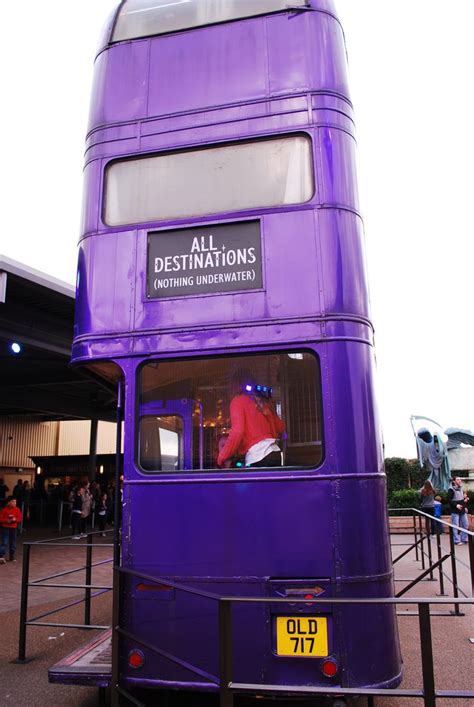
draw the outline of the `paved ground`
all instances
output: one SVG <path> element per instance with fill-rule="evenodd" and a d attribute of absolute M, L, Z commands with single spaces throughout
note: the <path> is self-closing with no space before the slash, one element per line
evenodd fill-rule
<path fill-rule="evenodd" d="M 33 661 L 24 666 L 10 663 L 17 656 L 22 547 L 20 542 L 17 562 L 0 566 L 0 707 L 44 707 L 45 703 L 52 707 L 92 707 L 98 704 L 97 690 L 90 688 L 49 685 L 47 681 L 47 668 L 97 634 L 84 630 L 47 627 L 28 628 L 27 655 Z M 474 690 L 474 645 L 469 643 L 469 638 L 474 636 L 474 608 L 468 607 L 463 617 L 448 616 L 432 617 L 433 645 L 437 689 Z M 407 614 L 414 606 L 400 607 L 399 627 L 405 672 L 402 688 L 420 688 L 421 672 L 419 644 L 418 617 Z M 76 567 L 85 562 L 84 541 L 78 541 L 75 549 L 54 546 L 33 548 L 30 580 Z M 41 614 L 80 596 L 80 591 L 71 587 L 62 589 L 32 588 L 30 606 L 34 606 L 34 615 Z M 217 707 L 217 699 L 213 696 L 201 696 L 165 695 L 159 692 L 149 704 L 163 707 Z M 397 590 L 422 571 L 412 552 L 396 565 Z M 467 596 L 471 596 L 471 581 L 467 546 L 458 546 L 458 583 Z M 111 597 L 109 592 L 93 601 L 92 622 L 106 625 L 110 623 Z M 436 596 L 439 591 L 439 581 L 425 581 L 409 592 L 408 596 Z M 103 586 L 111 584 L 111 564 L 103 564 L 93 570 L 93 583 Z M 57 616 L 59 621 L 78 623 L 83 621 L 84 605 L 78 605 Z M 412 707 L 421 705 L 420 700 L 408 699 L 398 702 L 388 698 L 377 698 L 376 707 Z M 111 556 L 111 549 L 103 546 L 109 539 L 98 538 L 98 547 L 94 551 L 94 561 L 102 561 Z M 408 536 L 394 535 L 392 539 L 392 550 L 394 558 L 403 551 Z M 52 581 L 64 584 L 83 583 L 85 573 L 79 572 Z M 441 707 L 474 707 L 472 700 L 439 700 Z M 304 700 L 285 700 L 277 706 L 314 707 L 319 702 Z M 251 704 L 263 707 L 267 700 L 252 701 L 247 700 L 236 703 L 240 706 Z M 25 541 L 39 538 L 38 532 L 23 535 Z M 450 547 L 446 536 L 442 540 L 444 550 Z M 451 594 L 451 587 L 447 577 L 446 590 Z M 448 612 L 453 608 L 451 604 L 441 610 Z M 444 570 L 450 578 L 451 571 L 448 565 Z M 57 539 L 57 534 L 50 533 L 48 537 Z M 45 620 L 55 621 L 53 615 Z"/>

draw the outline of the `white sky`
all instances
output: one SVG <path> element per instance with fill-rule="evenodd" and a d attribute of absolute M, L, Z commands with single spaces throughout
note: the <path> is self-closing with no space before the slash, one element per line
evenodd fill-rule
<path fill-rule="evenodd" d="M 335 0 L 345 32 L 358 140 L 359 187 L 365 226 L 373 320 L 375 324 L 379 398 L 387 456 L 417 456 L 409 419 L 411 413 L 430 416 L 445 426 L 474 428 L 471 329 L 473 246 L 472 198 L 474 154 L 473 119 L 474 43 L 472 39 L 474 4 L 469 0 L 397 0 Z M 2 218 L 1 253 L 68 282 L 74 283 L 82 186 L 83 153 L 94 55 L 102 26 L 117 0 L 84 0 L 80 2 L 23 0 L 3 3 L 0 54 L 2 97 L 0 124 L 2 139 Z"/>

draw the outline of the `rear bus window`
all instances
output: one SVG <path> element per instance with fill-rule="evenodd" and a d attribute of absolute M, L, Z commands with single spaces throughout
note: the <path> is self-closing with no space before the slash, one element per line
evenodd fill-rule
<path fill-rule="evenodd" d="M 138 465 L 147 473 L 216 470 L 244 471 L 256 467 L 305 468 L 319 466 L 323 458 L 322 408 L 319 359 L 312 352 L 301 351 L 189 360 L 156 361 L 145 364 L 139 371 L 138 430 Z"/>
<path fill-rule="evenodd" d="M 314 188 L 310 137 L 303 135 L 245 142 L 112 162 L 106 169 L 105 186 L 104 222 L 112 226 L 195 217 L 251 209 L 305 203 L 313 196 Z"/>

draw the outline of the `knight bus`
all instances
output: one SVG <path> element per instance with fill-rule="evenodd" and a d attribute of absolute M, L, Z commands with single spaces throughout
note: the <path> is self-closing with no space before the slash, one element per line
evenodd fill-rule
<path fill-rule="evenodd" d="M 402 678 L 395 611 L 393 605 L 291 603 L 299 598 L 385 598 L 393 595 L 381 437 L 374 390 L 374 352 L 356 179 L 353 111 L 348 92 L 344 36 L 331 0 L 124 0 L 107 25 L 96 59 L 86 151 L 83 223 L 80 239 L 73 363 L 110 382 L 124 381 L 123 489 L 121 567 L 221 596 L 287 598 L 287 603 L 236 603 L 232 608 L 234 680 L 241 683 L 325 687 L 395 687 Z M 120 605 L 121 628 L 131 637 L 119 637 L 120 683 L 128 687 L 210 690 L 218 688 L 189 668 L 195 665 L 202 675 L 218 675 L 217 607 L 211 600 L 130 575 L 124 577 Z M 222 454 L 237 426 L 231 415 L 234 397 L 248 395 L 251 405 L 265 405 L 282 425 L 272 442 L 273 464 L 248 465 L 242 453 L 242 437 Z"/>

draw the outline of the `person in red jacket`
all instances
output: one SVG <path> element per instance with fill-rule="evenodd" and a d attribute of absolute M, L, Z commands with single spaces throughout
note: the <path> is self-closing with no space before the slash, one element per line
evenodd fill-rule
<path fill-rule="evenodd" d="M 245 455 L 245 467 L 276 467 L 282 465 L 281 452 L 277 442 L 284 430 L 284 423 L 278 416 L 270 400 L 255 394 L 255 382 L 252 375 L 248 371 L 241 369 L 236 372 L 232 379 L 232 384 L 235 394 L 230 403 L 231 430 L 226 442 L 220 450 L 217 461 L 218 467 L 225 467 L 228 460 L 237 455 Z"/>
<path fill-rule="evenodd" d="M 0 564 L 5 564 L 5 557 L 6 547 L 9 546 L 9 560 L 15 562 L 16 540 L 17 528 L 22 519 L 21 511 L 16 507 L 16 499 L 12 496 L 7 497 L 7 504 L 0 512 L 1 539 L 0 552 Z"/>

